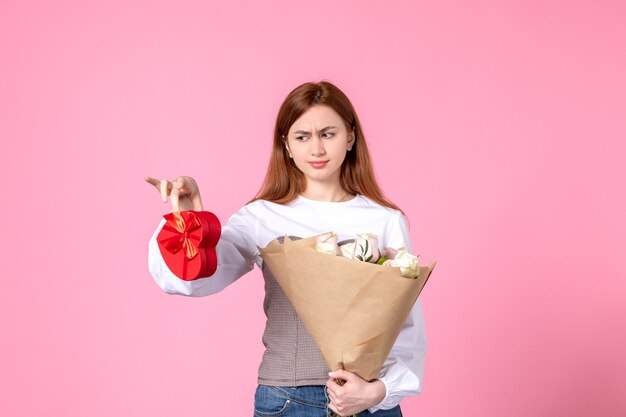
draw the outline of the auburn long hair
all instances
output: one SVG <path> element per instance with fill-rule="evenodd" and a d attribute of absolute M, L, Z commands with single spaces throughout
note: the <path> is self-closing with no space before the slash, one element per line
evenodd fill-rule
<path fill-rule="evenodd" d="M 273 147 L 266 175 L 263 184 L 255 196 L 250 202 L 261 199 L 280 204 L 289 203 L 306 189 L 306 180 L 304 175 L 289 156 L 285 147 L 288 131 L 296 120 L 311 107 L 315 105 L 327 105 L 340 115 L 349 131 L 354 130 L 355 134 L 355 142 L 351 150 L 347 152 L 346 157 L 341 167 L 340 182 L 343 189 L 350 193 L 363 195 L 384 206 L 399 210 L 400 208 L 387 199 L 382 192 L 375 178 L 370 156 L 360 122 L 353 106 L 346 95 L 338 88 L 327 80 L 316 83 L 310 82 L 301 85 L 291 91 L 282 104 L 279 110 L 274 131 Z"/>

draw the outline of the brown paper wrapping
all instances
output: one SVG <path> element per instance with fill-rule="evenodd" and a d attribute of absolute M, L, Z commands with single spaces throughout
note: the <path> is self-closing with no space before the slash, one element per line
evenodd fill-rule
<path fill-rule="evenodd" d="M 400 276 L 400 268 L 383 266 L 323 253 L 316 250 L 316 236 L 292 241 L 286 235 L 283 245 L 276 239 L 265 248 L 259 248 L 261 256 L 275 277 L 318 347 L 331 370 L 342 369 L 355 373 L 367 381 L 378 378 L 380 370 L 416 300 L 434 268 L 435 264 L 419 267 L 419 276 L 413 279 Z"/>

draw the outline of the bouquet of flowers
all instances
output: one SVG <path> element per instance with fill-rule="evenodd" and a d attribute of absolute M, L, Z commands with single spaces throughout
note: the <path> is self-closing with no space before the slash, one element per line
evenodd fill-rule
<path fill-rule="evenodd" d="M 316 250 L 324 253 L 340 255 L 350 259 L 356 259 L 360 261 L 375 263 L 379 265 L 399 267 L 401 276 L 408 278 L 415 278 L 419 277 L 418 257 L 409 253 L 405 247 L 397 249 L 387 247 L 384 251 L 380 251 L 378 247 L 378 236 L 370 233 L 357 234 L 356 239 L 350 239 L 342 242 L 338 242 L 338 236 L 330 231 L 321 235 L 316 238 Z"/>
<path fill-rule="evenodd" d="M 284 243 L 274 240 L 265 248 L 259 248 L 260 253 L 305 325 L 331 370 L 344 369 L 356 374 L 368 381 L 378 378 L 380 370 L 413 306 L 435 265 L 419 266 L 416 257 L 408 253 L 405 248 L 379 250 L 374 235 L 358 235 L 354 241 L 337 242 L 337 237 L 331 231 L 320 235 L 298 240 L 292 240 L 285 236 Z"/>

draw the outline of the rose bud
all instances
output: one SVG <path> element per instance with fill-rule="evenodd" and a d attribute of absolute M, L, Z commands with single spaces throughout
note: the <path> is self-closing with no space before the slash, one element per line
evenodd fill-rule
<path fill-rule="evenodd" d="M 387 259 L 393 260 L 396 256 L 399 251 L 402 250 L 406 250 L 406 248 L 404 247 L 397 249 L 393 249 L 395 248 L 387 247 L 383 252 Z"/>
<path fill-rule="evenodd" d="M 392 266 L 396 267 L 400 267 L 400 271 L 402 276 L 408 278 L 416 278 L 419 274 L 418 258 L 405 250 L 399 250 L 396 256 L 392 262 Z"/>
<path fill-rule="evenodd" d="M 317 251 L 333 255 L 341 254 L 337 245 L 338 236 L 331 232 L 329 232 L 324 234 L 317 237 L 316 242 L 316 249 Z"/>
<path fill-rule="evenodd" d="M 349 259 L 353 259 L 355 254 L 355 244 L 354 242 L 351 242 L 340 245 L 339 246 L 339 250 L 340 248 L 341 255 Z"/>
<path fill-rule="evenodd" d="M 362 261 L 375 263 L 378 259 L 380 257 L 380 253 L 378 247 L 378 236 L 370 233 L 364 233 L 362 234 L 357 234 L 355 252 L 354 258 L 358 259 Z"/>

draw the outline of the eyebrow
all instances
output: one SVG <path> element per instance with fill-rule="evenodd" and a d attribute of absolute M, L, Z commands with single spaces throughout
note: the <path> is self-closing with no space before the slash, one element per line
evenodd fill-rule
<path fill-rule="evenodd" d="M 330 129 L 336 128 L 336 126 L 327 126 L 319 130 L 319 132 L 323 132 Z M 310 132 L 302 130 L 297 130 L 299 131 L 295 131 L 294 134 L 310 134 Z"/>

